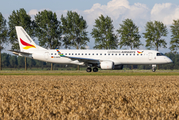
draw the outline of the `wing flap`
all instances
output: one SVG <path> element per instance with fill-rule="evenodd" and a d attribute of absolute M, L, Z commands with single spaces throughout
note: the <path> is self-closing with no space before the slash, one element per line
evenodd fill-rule
<path fill-rule="evenodd" d="M 77 61 L 82 62 L 95 63 L 99 63 L 99 60 L 97 59 L 86 58 L 76 57 L 64 56 L 62 57 L 66 57 L 72 60 L 79 60 Z"/>

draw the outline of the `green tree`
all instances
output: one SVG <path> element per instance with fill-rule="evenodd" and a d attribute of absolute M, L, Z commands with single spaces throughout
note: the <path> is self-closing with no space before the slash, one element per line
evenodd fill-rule
<path fill-rule="evenodd" d="M 9 67 L 9 63 L 10 55 L 6 53 L 2 53 L 2 67 Z"/>
<path fill-rule="evenodd" d="M 114 29 L 111 18 L 107 16 L 108 17 L 104 17 L 102 14 L 98 19 L 95 20 L 95 24 L 93 29 L 92 30 L 91 34 L 92 36 L 95 40 L 95 44 L 94 48 L 97 49 L 116 49 L 117 47 L 118 42 L 117 37 L 113 32 Z"/>
<path fill-rule="evenodd" d="M 159 48 L 160 47 L 164 47 L 165 49 L 167 44 L 166 41 L 162 38 L 165 37 L 166 37 L 168 32 L 167 29 L 166 24 L 165 26 L 162 22 L 156 21 L 152 22 L 151 20 L 149 23 L 148 21 L 145 27 L 146 31 L 147 32 L 143 33 L 145 39 L 146 37 L 146 46 L 149 50 L 150 49 L 154 47 L 158 52 Z"/>
<path fill-rule="evenodd" d="M 57 20 L 57 15 L 51 11 L 44 10 L 44 11 L 39 12 L 35 17 L 35 27 L 36 37 L 38 38 L 40 46 L 44 46 L 45 48 L 56 49 L 54 48 L 59 48 L 61 45 L 61 38 L 62 32 L 60 24 L 61 24 L 60 21 Z M 53 63 L 51 63 L 51 70 L 53 70 Z"/>
<path fill-rule="evenodd" d="M 34 64 L 36 64 L 34 59 L 27 58 L 27 64 L 30 69 L 36 65 Z"/>
<path fill-rule="evenodd" d="M 19 50 L 19 48 L 20 50 L 19 45 L 16 32 L 15 27 L 16 26 L 22 26 L 28 34 L 32 37 L 34 37 L 34 33 L 33 28 L 34 24 L 32 23 L 34 23 L 31 19 L 30 14 L 29 16 L 23 8 L 20 8 L 22 9 L 15 11 L 14 9 L 11 15 L 10 14 L 9 19 L 8 26 L 9 24 L 9 29 L 8 36 L 9 34 L 9 39 L 12 45 L 12 48 L 10 49 L 15 50 Z"/>
<path fill-rule="evenodd" d="M 139 28 L 135 25 L 131 19 L 127 19 L 123 21 L 123 24 L 120 24 L 120 28 L 117 31 L 119 35 L 120 39 L 119 45 L 121 49 L 124 46 L 129 46 L 131 50 L 135 48 L 139 48 L 140 45 L 142 45 L 140 41 L 141 36 L 139 34 Z"/>
<path fill-rule="evenodd" d="M 18 56 L 17 60 L 18 64 L 18 68 L 24 67 L 25 63 L 24 65 L 25 61 L 23 58 L 24 57 Z"/>
<path fill-rule="evenodd" d="M 87 24 L 86 20 L 84 20 L 82 16 L 81 16 L 76 12 L 68 11 L 66 17 L 61 16 L 62 26 L 64 36 L 63 39 L 63 46 L 65 46 L 65 48 L 69 48 L 74 47 L 77 49 L 85 49 L 85 47 L 87 44 L 88 41 L 89 43 L 89 38 L 87 37 L 87 33 L 89 33 L 85 30 L 87 29 Z M 78 71 L 80 69 L 78 65 L 77 68 Z"/>
<path fill-rule="evenodd" d="M 120 40 L 119 45 L 121 49 L 123 46 L 127 46 L 130 47 L 131 50 L 135 48 L 139 48 L 140 44 L 141 46 L 142 44 L 140 41 L 141 36 L 139 34 L 139 28 L 135 25 L 131 19 L 125 19 L 123 22 L 123 24 L 120 24 L 120 27 L 117 31 L 119 35 Z M 133 65 L 131 65 L 131 69 L 133 69 Z"/>
<path fill-rule="evenodd" d="M 35 67 L 41 67 L 43 69 L 44 68 L 44 64 L 45 62 L 37 60 L 35 60 L 35 64 L 36 62 Z"/>
<path fill-rule="evenodd" d="M 171 32 L 172 32 L 170 44 L 171 45 L 170 50 L 176 54 L 179 48 L 179 20 L 173 20 L 173 24 L 169 27 L 171 27 Z"/>
<path fill-rule="evenodd" d="M 89 38 L 87 37 L 87 33 L 89 33 L 85 30 L 87 29 L 87 24 L 86 20 L 82 19 L 84 18 L 75 12 L 69 11 L 68 10 L 66 18 L 65 16 L 64 18 L 62 14 L 61 18 L 62 26 L 64 37 L 63 42 L 63 46 L 64 44 L 65 48 L 75 47 L 77 49 L 85 49 L 85 47 L 87 44 L 88 41 L 89 43 Z"/>
<path fill-rule="evenodd" d="M 2 14 L 1 13 L 0 11 L 0 70 L 2 70 L 1 59 L 1 51 L 3 48 L 3 43 L 7 42 L 5 43 L 9 42 L 7 40 L 7 33 L 8 31 L 6 25 L 6 21 Z"/>
<path fill-rule="evenodd" d="M 10 61 L 9 59 L 10 67 L 15 67 L 13 68 L 17 67 L 17 63 L 18 65 L 17 60 L 17 56 L 10 56 Z"/>
<path fill-rule="evenodd" d="M 34 32 L 33 30 L 34 22 L 32 21 L 31 20 L 30 14 L 29 16 L 23 8 L 19 9 L 21 10 L 14 11 L 14 9 L 12 13 L 9 17 L 9 21 L 8 23 L 9 27 L 9 31 L 8 33 L 10 42 L 12 45 L 11 49 L 14 50 L 20 51 L 18 50 L 20 50 L 18 40 L 16 33 L 15 26 L 22 26 L 28 34 L 32 37 L 34 37 Z M 27 70 L 26 56 L 25 59 L 25 70 Z"/>

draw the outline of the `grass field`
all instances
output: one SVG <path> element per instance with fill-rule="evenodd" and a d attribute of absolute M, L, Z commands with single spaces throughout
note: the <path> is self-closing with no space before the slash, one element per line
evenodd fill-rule
<path fill-rule="evenodd" d="M 179 76 L 177 76 L 178 71 L 170 72 L 172 71 L 159 71 L 155 73 L 148 71 L 99 71 L 99 73 L 88 73 L 81 71 L 66 72 L 54 71 L 45 71 L 41 72 L 33 71 L 0 71 L 0 119 L 65 119 L 94 119 L 117 119 L 121 120 L 128 119 L 179 119 Z M 127 76 L 122 76 L 123 74 Z"/>
<path fill-rule="evenodd" d="M 98 70 L 100 71 L 95 73 L 93 72 L 88 73 L 84 70 L 85 71 L 76 71 L 78 70 L 72 71 L 63 71 L 59 70 L 49 71 L 46 70 L 42 71 L 26 70 L 28 71 L 20 70 L 13 71 L 9 70 L 2 70 L 4 71 L 0 71 L 0 75 L 51 75 L 66 76 L 70 76 L 68 75 L 73 76 L 102 76 L 106 75 L 104 76 L 169 76 L 174 75 L 178 76 L 179 74 L 179 70 L 158 70 L 155 72 L 150 71 L 152 70 Z"/>

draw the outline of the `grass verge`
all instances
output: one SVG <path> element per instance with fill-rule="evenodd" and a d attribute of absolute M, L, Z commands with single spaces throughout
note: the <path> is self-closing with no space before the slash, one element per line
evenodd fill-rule
<path fill-rule="evenodd" d="M 149 70 L 123 70 L 119 71 L 101 70 L 100 71 L 96 73 L 92 72 L 88 73 L 85 71 L 0 71 L 0 75 L 49 75 L 66 76 L 174 76 L 172 75 L 177 76 L 179 75 L 179 70 L 159 70 L 155 72 L 153 72 Z"/>

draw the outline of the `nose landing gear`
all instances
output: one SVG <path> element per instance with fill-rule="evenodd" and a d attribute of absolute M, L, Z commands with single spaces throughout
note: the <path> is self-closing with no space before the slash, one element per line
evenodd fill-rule
<path fill-rule="evenodd" d="M 156 70 L 156 65 L 152 65 L 152 71 L 155 72 Z"/>

